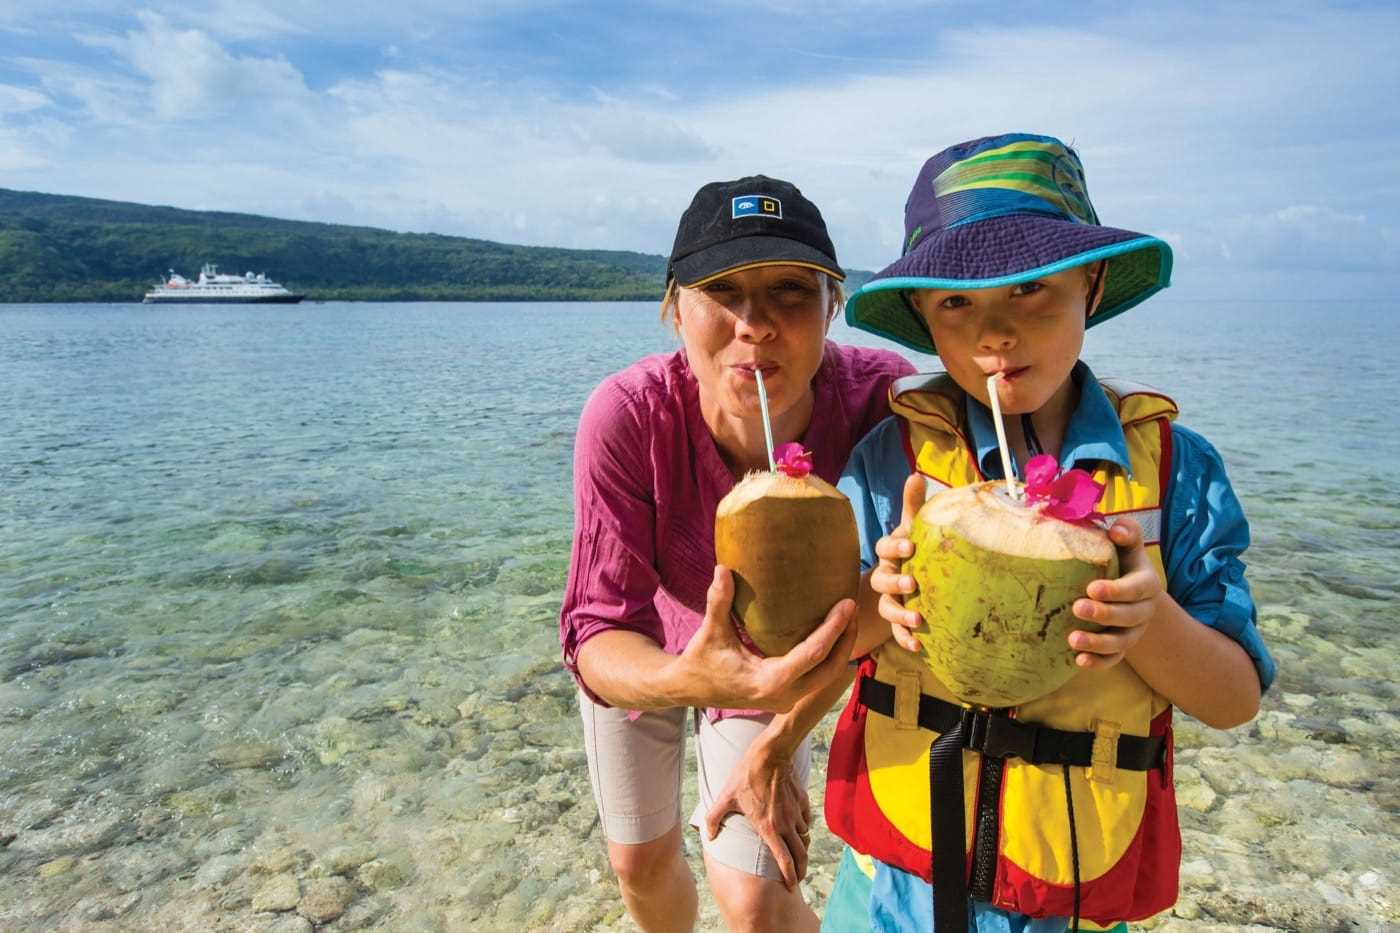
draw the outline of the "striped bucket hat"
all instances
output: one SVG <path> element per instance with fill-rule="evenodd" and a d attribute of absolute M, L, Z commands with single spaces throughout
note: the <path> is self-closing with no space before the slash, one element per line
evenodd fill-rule
<path fill-rule="evenodd" d="M 1101 225 L 1088 196 L 1082 165 L 1075 151 L 1053 137 L 1023 134 L 1005 134 L 964 143 L 939 152 L 924 164 L 906 203 L 904 252 L 901 258 L 881 271 L 847 300 L 846 322 L 924 353 L 937 352 L 926 326 L 906 298 L 910 289 L 975 289 L 1013 285 L 1100 260 L 1108 260 L 1104 294 L 1087 327 L 1119 315 L 1169 284 L 1172 261 L 1171 247 L 1154 237 Z"/>

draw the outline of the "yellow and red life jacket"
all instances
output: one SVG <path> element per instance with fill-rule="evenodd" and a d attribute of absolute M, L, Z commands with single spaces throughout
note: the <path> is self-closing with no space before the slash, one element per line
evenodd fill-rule
<path fill-rule="evenodd" d="M 850 700 L 840 719 L 830 752 L 825 810 L 829 827 L 855 849 L 934 884 L 935 917 L 950 917 L 952 896 L 975 899 L 1030 917 L 1073 916 L 1104 926 L 1154 915 L 1176 902 L 1180 843 L 1172 778 L 1171 706 L 1125 663 L 1080 673 L 1049 695 L 1008 710 L 972 709 L 956 699 L 919 655 L 888 641 L 862 661 Z M 1161 510 L 1170 472 L 1170 422 L 1178 411 L 1172 399 L 1145 387 L 1109 381 L 1100 383 L 1121 418 L 1131 469 L 1101 461 L 1093 476 L 1105 488 L 1096 508 L 1107 517 L 1132 516 L 1141 524 L 1149 557 L 1166 585 L 1160 549 Z M 960 418 L 965 396 L 949 377 L 910 376 L 891 387 L 891 409 L 900 417 L 910 466 L 928 477 L 930 490 L 984 481 Z M 953 856 L 939 865 L 940 849 Z"/>

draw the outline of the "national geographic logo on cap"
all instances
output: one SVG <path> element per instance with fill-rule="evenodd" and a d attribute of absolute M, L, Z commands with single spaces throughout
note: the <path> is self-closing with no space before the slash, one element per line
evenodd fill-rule
<path fill-rule="evenodd" d="M 732 205 L 731 220 L 747 216 L 758 216 L 779 219 L 783 219 L 782 204 L 779 199 L 762 195 L 749 195 L 732 198 Z"/>

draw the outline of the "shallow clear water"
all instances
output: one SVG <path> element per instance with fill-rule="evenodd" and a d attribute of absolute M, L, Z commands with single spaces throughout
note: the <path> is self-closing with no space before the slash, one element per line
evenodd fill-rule
<path fill-rule="evenodd" d="M 675 342 L 648 304 L 333 304 L 288 307 L 0 306 L 0 875 L 0 929 L 143 929 L 158 924 L 236 930 L 295 923 L 274 909 L 335 884 L 344 913 L 331 928 L 500 929 L 625 927 L 597 834 L 568 680 L 558 669 L 556 623 L 570 540 L 569 467 L 577 410 L 603 375 Z M 1168 389 L 1190 424 L 1221 449 L 1255 531 L 1248 559 L 1265 632 L 1282 669 L 1258 722 L 1226 736 L 1184 723 L 1179 753 L 1186 863 L 1180 917 L 1234 926 L 1382 928 L 1399 922 L 1400 703 L 1395 685 L 1400 649 L 1400 419 L 1400 323 L 1391 305 L 1185 304 L 1159 299 L 1089 334 L 1085 356 L 1100 375 L 1123 375 Z M 819 833 L 808 894 L 823 898 L 839 848 Z M 837 325 L 835 337 L 878 346 L 878 341 Z"/>

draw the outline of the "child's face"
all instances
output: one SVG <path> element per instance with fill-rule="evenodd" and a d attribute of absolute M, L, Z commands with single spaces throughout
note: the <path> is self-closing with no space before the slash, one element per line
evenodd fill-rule
<path fill-rule="evenodd" d="M 959 291 L 930 289 L 915 290 L 910 299 L 930 329 L 940 359 L 955 382 L 985 405 L 989 405 L 986 382 L 993 373 L 1005 374 L 998 382 L 1000 407 L 1006 414 L 1035 413 L 1057 396 L 1071 392 L 1069 376 L 1078 359 L 1083 341 L 1090 277 L 1083 266 L 1013 286 Z"/>

